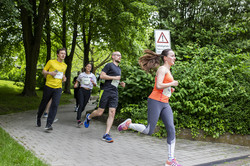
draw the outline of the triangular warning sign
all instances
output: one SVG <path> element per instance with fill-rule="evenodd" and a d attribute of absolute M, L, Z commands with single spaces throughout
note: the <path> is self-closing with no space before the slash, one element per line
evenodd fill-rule
<path fill-rule="evenodd" d="M 161 32 L 160 36 L 157 42 L 158 43 L 169 43 L 163 32 Z"/>

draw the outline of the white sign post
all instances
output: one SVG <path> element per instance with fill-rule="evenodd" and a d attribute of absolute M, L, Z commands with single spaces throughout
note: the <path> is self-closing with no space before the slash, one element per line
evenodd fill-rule
<path fill-rule="evenodd" d="M 161 54 L 161 52 L 165 49 L 171 49 L 170 35 L 170 31 L 168 30 L 154 30 L 155 38 L 155 44 L 156 52 L 157 54 Z"/>

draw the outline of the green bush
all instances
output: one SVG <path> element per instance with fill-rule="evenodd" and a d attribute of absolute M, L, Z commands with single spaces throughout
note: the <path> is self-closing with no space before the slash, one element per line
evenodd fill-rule
<path fill-rule="evenodd" d="M 247 70 L 247 60 L 249 60 L 249 54 L 231 54 L 214 46 L 207 46 L 209 47 L 197 48 L 193 47 L 179 48 L 182 52 L 193 50 L 191 55 L 189 52 L 190 60 L 183 62 L 181 61 L 177 62 L 173 69 L 173 74 L 176 80 L 179 80 L 179 85 L 176 89 L 176 91 L 171 99 L 172 108 L 178 112 L 177 118 L 179 127 L 190 128 L 195 132 L 199 129 L 201 129 L 209 135 L 216 137 L 226 132 L 241 134 L 249 134 L 249 128 L 250 94 L 249 81 L 248 73 L 244 70 Z"/>
<path fill-rule="evenodd" d="M 234 134 L 249 134 L 250 122 L 250 88 L 249 84 L 250 80 L 249 76 L 250 72 L 249 67 L 249 54 L 233 54 L 212 45 L 200 48 L 196 45 L 192 45 L 182 48 L 178 47 L 176 54 L 177 58 L 176 64 L 171 68 L 174 79 L 179 81 L 179 84 L 169 101 L 174 113 L 176 129 L 187 128 L 191 129 L 193 136 L 197 135 L 199 130 L 203 130 L 206 135 L 211 135 L 216 138 L 227 132 Z M 154 80 L 153 76 L 140 70 L 138 66 L 130 66 L 122 67 L 123 76 L 126 80 L 127 86 L 124 91 L 120 91 L 119 103 L 122 105 L 121 114 L 120 116 L 125 118 L 130 117 L 135 118 L 137 122 L 146 124 L 147 115 L 146 111 L 147 109 L 144 102 L 151 92 L 154 85 Z M 159 121 L 160 131 L 155 135 L 160 136 L 167 136 L 163 123 Z"/>
<path fill-rule="evenodd" d="M 126 105 L 131 104 L 136 104 L 141 103 L 141 101 L 147 100 L 147 98 L 151 92 L 153 88 L 154 82 L 154 78 L 151 74 L 147 74 L 145 71 L 141 70 L 138 64 L 134 65 L 130 64 L 125 64 L 120 66 L 122 71 L 122 77 L 121 81 L 125 81 L 126 85 L 125 89 L 119 86 L 119 105 L 123 107 Z"/>

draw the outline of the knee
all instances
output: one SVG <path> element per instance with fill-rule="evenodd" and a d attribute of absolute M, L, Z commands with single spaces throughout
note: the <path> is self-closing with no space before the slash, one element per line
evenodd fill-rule
<path fill-rule="evenodd" d="M 172 126 L 167 130 L 167 133 L 170 137 L 174 138 L 175 136 L 175 128 L 176 127 Z"/>
<path fill-rule="evenodd" d="M 109 116 L 113 118 L 115 117 L 115 115 L 116 111 L 114 110 L 110 110 L 109 112 Z"/>

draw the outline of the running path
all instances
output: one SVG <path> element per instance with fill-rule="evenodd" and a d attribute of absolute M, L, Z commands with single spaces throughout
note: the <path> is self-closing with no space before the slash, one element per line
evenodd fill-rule
<path fill-rule="evenodd" d="M 164 166 L 164 163 L 167 158 L 167 152 L 166 139 L 159 139 L 154 137 L 141 134 L 141 135 L 130 131 L 120 133 L 116 130 L 116 126 L 112 126 L 111 133 L 114 143 L 107 143 L 102 141 L 101 138 L 104 133 L 106 127 L 105 123 L 96 120 L 92 120 L 88 129 L 83 127 L 79 128 L 76 127 L 76 114 L 74 111 L 74 104 L 59 106 L 57 115 L 58 121 L 53 124 L 54 130 L 49 133 L 43 131 L 44 130 L 46 119 L 42 119 L 42 127 L 35 127 L 36 121 L 36 114 L 37 110 L 28 111 L 20 113 L 5 115 L 0 115 L 0 126 L 4 129 L 15 139 L 26 148 L 34 152 L 35 155 L 50 165 L 55 166 L 126 166 Z M 204 165 L 211 166 L 218 161 L 240 157 L 250 155 L 250 147 L 217 143 L 212 143 L 197 141 L 191 141 L 183 139 L 177 139 L 175 156 L 182 165 L 185 166 Z M 86 107 L 87 110 L 92 110 L 96 107 L 90 102 Z M 245 165 L 250 165 L 250 161 L 249 162 Z"/>

